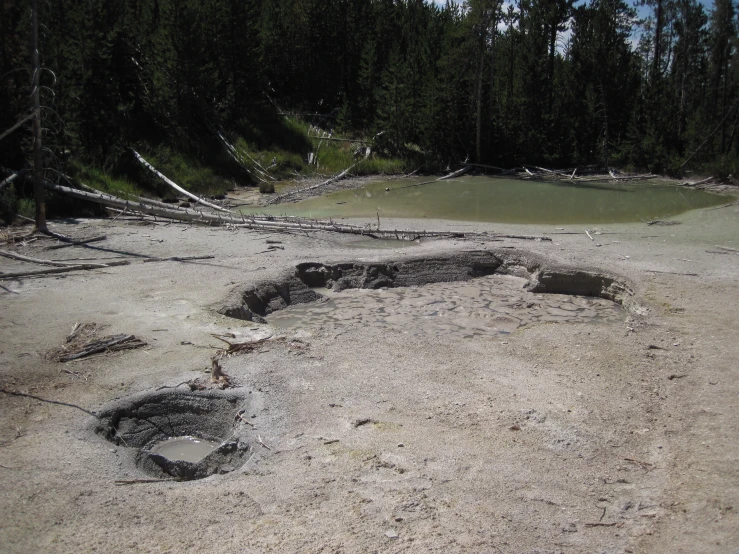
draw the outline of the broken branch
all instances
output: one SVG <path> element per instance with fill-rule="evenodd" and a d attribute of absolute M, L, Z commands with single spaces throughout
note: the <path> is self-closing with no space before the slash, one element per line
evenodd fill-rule
<path fill-rule="evenodd" d="M 221 207 L 211 203 L 187 191 L 175 183 L 160 172 L 142 157 L 139 153 L 132 149 L 133 153 L 139 162 L 156 175 L 168 185 L 182 194 L 195 201 L 218 211 L 230 213 L 230 210 Z"/>

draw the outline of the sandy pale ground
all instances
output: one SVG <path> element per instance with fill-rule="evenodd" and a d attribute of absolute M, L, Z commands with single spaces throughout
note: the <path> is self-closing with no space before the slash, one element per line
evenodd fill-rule
<path fill-rule="evenodd" d="M 207 375 L 212 352 L 222 344 L 210 335 L 260 326 L 220 316 L 215 309 L 235 286 L 272 280 L 299 262 L 389 261 L 462 250 L 508 247 L 540 254 L 559 264 L 602 269 L 625 277 L 648 312 L 616 323 L 535 324 L 505 337 L 418 336 L 380 327 L 296 330 L 301 341 L 270 342 L 260 350 L 224 361 L 224 369 L 249 397 L 252 455 L 237 471 L 196 481 L 116 485 L 116 480 L 146 477 L 134 464 L 130 452 L 90 432 L 95 418 L 73 408 L 3 394 L 0 415 L 0 550 L 7 552 L 592 552 L 736 553 L 739 545 L 739 254 L 715 246 L 739 248 L 739 206 L 685 213 L 677 226 L 610 225 L 589 241 L 583 229 L 425 221 L 387 221 L 386 226 L 549 234 L 554 242 L 435 241 L 408 248 L 373 250 L 351 246 L 356 237 L 326 234 L 308 237 L 119 220 L 57 222 L 53 229 L 79 238 L 107 233 L 108 240 L 85 247 L 44 250 L 54 242 L 43 239 L 16 250 L 27 255 L 56 259 L 129 257 L 132 265 L 0 284 L 0 386 L 95 411 L 114 399 Z M 132 333 L 148 341 L 149 347 L 63 364 L 47 360 L 43 354 L 62 343 L 77 321 L 107 325 L 106 334 Z M 214 255 L 212 261 L 143 263 L 141 256 Z M 18 271 L 32 266 L 1 258 L 0 272 Z M 280 240 L 285 249 L 268 252 L 267 240 Z"/>

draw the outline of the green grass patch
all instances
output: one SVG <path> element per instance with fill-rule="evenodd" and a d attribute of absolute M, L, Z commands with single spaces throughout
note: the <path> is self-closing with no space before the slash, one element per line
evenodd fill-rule
<path fill-rule="evenodd" d="M 98 190 L 123 198 L 127 198 L 139 196 L 144 192 L 139 185 L 126 177 L 116 176 L 97 168 L 74 162 L 70 168 L 72 175 L 75 179 L 83 184 Z"/>
<path fill-rule="evenodd" d="M 263 167 L 276 179 L 283 180 L 320 175 L 333 175 L 341 172 L 361 159 L 364 155 L 366 145 L 361 141 L 338 141 L 321 139 L 307 122 L 293 118 L 286 118 L 283 124 L 291 138 L 300 137 L 302 140 L 293 140 L 285 147 L 273 146 L 259 150 L 257 143 L 238 138 L 233 145 L 248 162 L 248 155 Z M 393 174 L 401 174 L 407 171 L 409 163 L 404 159 L 380 157 L 377 153 L 373 153 L 369 159 L 362 162 L 351 172 L 356 175 Z M 309 154 L 313 154 L 313 162 L 309 163 Z M 250 161 L 250 168 L 256 172 Z"/>
<path fill-rule="evenodd" d="M 233 188 L 234 182 L 218 173 L 215 168 L 204 165 L 196 160 L 166 146 L 162 145 L 152 148 L 142 148 L 141 154 L 150 164 L 167 177 L 183 188 L 195 194 L 206 196 L 221 194 Z M 141 176 L 148 184 L 147 188 L 152 187 L 163 197 L 177 195 L 175 191 L 145 167 L 141 166 Z"/>

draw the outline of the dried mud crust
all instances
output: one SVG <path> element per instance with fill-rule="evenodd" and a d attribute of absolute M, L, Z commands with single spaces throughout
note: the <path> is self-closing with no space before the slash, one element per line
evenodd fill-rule
<path fill-rule="evenodd" d="M 599 248 L 576 226 L 550 243 L 495 243 L 527 250 L 491 251 L 505 263 L 496 270 L 559 287 L 545 272 L 570 270 L 608 277 L 634 291 L 633 300 L 650 303 L 646 316 L 616 323 L 534 325 L 505 337 L 410 336 L 387 328 L 354 325 L 339 332 L 300 330 L 310 349 L 287 349 L 279 342 L 225 361 L 224 370 L 249 393 L 250 449 L 247 463 L 230 473 L 182 483 L 154 482 L 118 486 L 118 481 L 147 477 L 129 451 L 84 428 L 91 416 L 68 407 L 5 395 L 0 416 L 1 543 L 3 552 L 313 552 L 640 552 L 657 553 L 734 552 L 739 544 L 738 414 L 737 327 L 739 256 L 714 253 L 717 245 L 737 248 L 739 206 L 682 214 L 679 226 L 613 225 Z M 351 260 L 364 265 L 459 255 L 474 243 L 450 240 L 425 242 L 404 251 L 353 249 L 353 237 L 277 235 L 286 250 L 264 253 L 270 234 L 131 221 L 53 222 L 54 229 L 71 236 L 108 234 L 110 250 L 160 257 L 217 254 L 214 263 L 137 264 L 98 272 L 3 283 L 0 292 L 0 377 L 4 387 L 94 410 L 111 399 L 188 381 L 209 367 L 210 347 L 223 347 L 210 334 L 245 336 L 267 328 L 215 314 L 227 294 L 290 279 L 304 261 L 333 266 Z M 66 337 L 75 322 L 107 324 L 111 333 L 131 332 L 150 341 L 150 348 L 60 365 L 41 355 Z M 472 225 L 431 220 L 397 223 L 418 228 L 521 234 L 552 232 L 546 226 Z M 23 247 L 24 253 L 46 258 L 44 240 Z M 58 251 L 58 257 L 102 256 L 102 251 Z M 13 270 L 18 263 L 0 260 L 3 270 Z M 607 280 L 595 285 L 618 293 Z"/>
<path fill-rule="evenodd" d="M 323 296 L 314 289 L 323 287 L 339 291 L 349 289 L 374 289 L 416 286 L 442 282 L 460 282 L 495 274 L 514 274 L 528 279 L 527 291 L 539 293 L 551 293 L 600 297 L 617 303 L 633 314 L 643 314 L 644 308 L 636 302 L 633 287 L 625 278 L 597 271 L 562 267 L 535 256 L 502 251 L 471 251 L 435 257 L 422 257 L 377 263 L 351 262 L 328 264 L 313 262 L 300 263 L 279 281 L 235 287 L 222 304 L 216 307 L 217 312 L 228 317 L 265 324 L 267 315 L 292 305 L 320 301 Z"/>
<path fill-rule="evenodd" d="M 173 477 L 179 480 L 200 479 L 216 473 L 229 473 L 243 464 L 250 445 L 240 436 L 237 414 L 245 410 L 248 404 L 243 394 L 232 391 L 185 392 L 173 390 L 144 393 L 116 401 L 101 411 L 93 428 L 95 432 L 119 447 L 124 447 L 135 460 L 137 466 L 149 475 L 160 478 Z M 153 446 L 166 439 L 180 436 L 189 436 L 221 443 L 214 451 L 198 462 L 175 461 L 150 451 Z"/>

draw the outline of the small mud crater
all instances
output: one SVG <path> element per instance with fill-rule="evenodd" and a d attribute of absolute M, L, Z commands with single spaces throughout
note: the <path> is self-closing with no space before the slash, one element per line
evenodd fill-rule
<path fill-rule="evenodd" d="M 248 408 L 244 396 L 233 391 L 219 391 L 187 392 L 169 390 L 141 394 L 118 401 L 101 411 L 95 431 L 111 442 L 127 450 L 139 468 L 149 475 L 159 478 L 173 477 L 179 480 L 200 479 L 218 473 L 228 473 L 243 465 L 250 447 L 242 435 L 243 428 L 237 423 L 237 413 Z"/>

